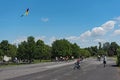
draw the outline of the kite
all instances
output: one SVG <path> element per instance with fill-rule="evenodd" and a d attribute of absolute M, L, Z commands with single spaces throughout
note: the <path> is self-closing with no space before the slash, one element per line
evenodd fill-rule
<path fill-rule="evenodd" d="M 26 16 L 29 14 L 29 8 L 27 8 L 24 14 L 21 15 L 21 17 Z"/>

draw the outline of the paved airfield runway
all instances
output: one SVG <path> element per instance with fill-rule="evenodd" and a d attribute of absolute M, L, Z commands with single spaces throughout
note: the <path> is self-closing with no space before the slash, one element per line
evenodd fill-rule
<path fill-rule="evenodd" d="M 6 78 L 2 77 L 0 73 L 0 78 L 1 78 L 0 80 L 120 80 L 120 73 L 118 69 L 115 65 L 115 60 L 114 62 L 112 58 L 110 58 L 108 59 L 107 64 L 105 68 L 104 68 L 101 60 L 100 62 L 93 58 L 91 58 L 84 60 L 81 64 L 81 69 L 79 70 L 76 69 L 75 71 L 73 68 L 73 63 L 75 62 L 68 62 L 56 63 L 52 63 L 42 64 L 41 66 L 37 64 L 36 63 L 33 67 L 33 65 L 29 66 L 31 65 L 25 67 L 23 66 L 17 69 L 13 68 L 7 69 L 4 71 L 3 69 L 3 71 L 5 75 L 5 71 L 10 70 L 14 72 L 15 69 L 16 71 L 20 69 L 21 72 L 15 73 L 15 75 L 17 75 L 18 73 L 19 76 L 14 76 L 14 75 L 7 77 L 7 76 L 6 74 Z M 24 75 L 19 75 L 20 74 L 22 74 L 22 69 Z M 32 72 L 29 71 L 34 71 Z"/>

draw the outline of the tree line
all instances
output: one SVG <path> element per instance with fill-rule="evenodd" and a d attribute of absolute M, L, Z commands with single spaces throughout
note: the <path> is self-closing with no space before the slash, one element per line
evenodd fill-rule
<path fill-rule="evenodd" d="M 54 57 L 69 57 L 70 60 L 72 55 L 73 56 L 75 57 L 73 58 L 77 58 L 81 56 L 86 57 L 100 55 L 105 55 L 112 56 L 116 55 L 117 57 L 117 64 L 120 64 L 120 46 L 115 42 L 110 42 L 112 43 L 106 42 L 102 44 L 101 42 L 97 43 L 100 45 L 98 46 L 93 46 L 85 48 L 80 48 L 80 46 L 79 46 L 75 43 L 71 43 L 67 40 L 65 39 L 55 40 L 52 44 L 51 46 L 45 44 L 44 41 L 40 40 L 35 41 L 35 38 L 33 36 L 29 36 L 27 39 L 27 41 L 24 41 L 18 44 L 19 45 L 10 44 L 8 40 L 5 40 L 1 41 L 0 46 L 0 60 L 2 60 L 4 55 L 11 57 L 12 57 L 13 60 L 16 56 L 18 59 L 18 60 L 27 61 L 29 63 L 30 63 L 35 60 L 40 60 L 40 61 L 44 59 L 47 60 L 51 60 L 56 58 Z"/>
<path fill-rule="evenodd" d="M 97 47 L 98 46 L 94 46 L 86 48 L 89 52 L 90 52 L 91 56 L 98 55 L 103 56 L 101 55 L 113 56 L 117 56 L 117 65 L 119 65 L 120 67 L 120 46 L 115 42 L 110 42 L 112 43 L 106 42 L 102 44 L 101 42 L 97 43 L 100 45 Z"/>

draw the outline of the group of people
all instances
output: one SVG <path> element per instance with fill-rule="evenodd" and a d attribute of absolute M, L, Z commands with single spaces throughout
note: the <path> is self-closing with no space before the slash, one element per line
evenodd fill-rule
<path fill-rule="evenodd" d="M 69 59 L 69 57 L 68 56 L 64 57 L 60 56 L 61 57 L 55 57 L 55 61 L 58 61 L 56 62 L 61 61 L 68 61 Z"/>
<path fill-rule="evenodd" d="M 104 66 L 104 68 L 107 61 L 106 55 L 101 55 L 103 56 L 98 55 L 97 57 L 98 61 L 101 61 L 101 56 L 103 58 L 103 62 Z"/>
<path fill-rule="evenodd" d="M 76 62 L 75 61 L 74 69 L 80 69 L 80 64 L 83 59 L 84 58 L 79 57 L 81 58 L 78 58 Z M 103 64 L 105 68 L 105 66 L 107 61 L 107 59 L 106 55 L 104 55 L 102 56 L 103 60 Z M 101 62 L 101 56 L 99 54 L 97 58 L 99 62 L 100 60 Z"/>

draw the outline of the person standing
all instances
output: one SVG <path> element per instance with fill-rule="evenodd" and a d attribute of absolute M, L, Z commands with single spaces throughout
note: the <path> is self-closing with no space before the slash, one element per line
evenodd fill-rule
<path fill-rule="evenodd" d="M 104 56 L 103 59 L 104 68 L 105 67 L 107 59 L 105 54 Z"/>

